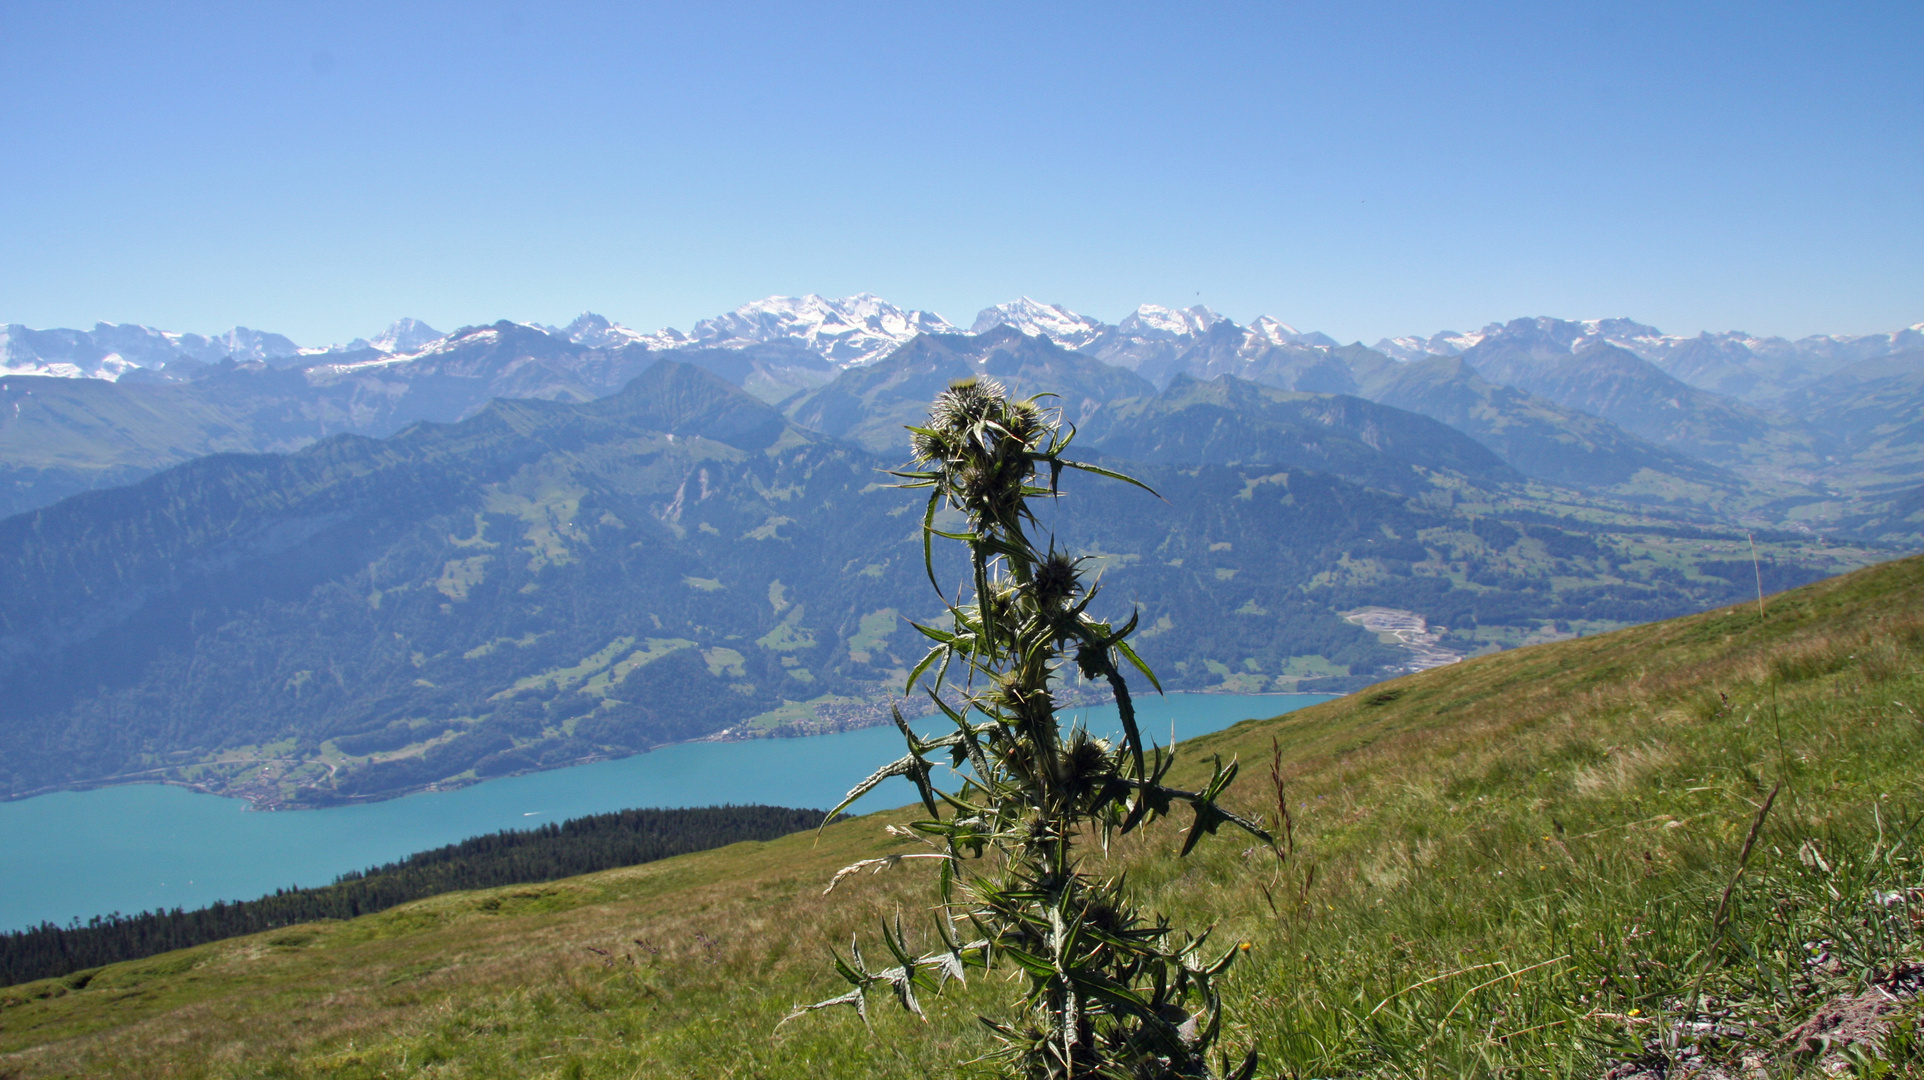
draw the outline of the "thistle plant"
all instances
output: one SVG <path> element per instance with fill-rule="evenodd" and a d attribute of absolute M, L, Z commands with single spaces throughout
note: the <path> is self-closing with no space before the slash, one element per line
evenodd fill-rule
<path fill-rule="evenodd" d="M 1192 815 L 1181 853 L 1227 823 L 1271 843 L 1262 827 L 1223 808 L 1218 801 L 1238 770 L 1217 760 L 1211 781 L 1199 792 L 1166 785 L 1174 753 L 1143 743 L 1122 665 L 1130 666 L 1160 692 L 1155 676 L 1128 643 L 1138 617 L 1116 627 L 1089 613 L 1100 584 L 1084 584 L 1083 561 L 1036 542 L 1030 500 L 1055 497 L 1064 469 L 1084 470 L 1150 490 L 1135 479 L 1063 456 L 1075 434 L 1036 398 L 1015 401 L 991 379 L 959 380 L 934 400 L 926 427 L 910 427 L 914 466 L 899 473 L 904 487 L 931 489 L 922 522 L 925 565 L 937 593 L 932 546 L 937 537 L 966 544 L 973 585 L 944 598 L 948 627 L 915 625 L 934 644 L 908 677 L 907 693 L 920 687 L 955 730 L 925 740 L 895 714 L 909 751 L 853 788 L 831 817 L 892 776 L 909 779 L 928 814 L 909 828 L 929 850 L 857 863 L 840 871 L 828 888 L 857 872 L 923 859 L 939 865 L 938 949 L 914 951 L 899 919 L 881 932 L 894 966 L 872 969 L 855 943 L 833 963 L 852 989 L 795 1013 L 849 1004 L 867 1018 L 867 996 L 879 989 L 920 1017 L 920 998 L 973 969 L 1011 968 L 1025 989 L 1008 1017 L 982 1019 L 1001 1044 L 986 1060 L 1007 1076 L 1038 1079 L 1206 1077 L 1222 1017 L 1216 984 L 1236 954 L 1208 948 L 1209 932 L 1183 933 L 1131 905 L 1123 878 L 1090 872 L 1080 852 L 1185 807 Z M 1051 683 L 1069 676 L 1069 664 L 1087 680 L 1103 679 L 1115 696 L 1123 731 L 1118 743 L 1059 725 Z M 961 777 L 958 791 L 938 790 L 931 775 L 942 755 Z M 944 507 L 961 513 L 966 528 L 954 533 L 935 527 Z M 1223 1057 L 1220 1072 L 1244 1079 L 1256 1068 L 1253 1050 L 1233 1071 Z"/>

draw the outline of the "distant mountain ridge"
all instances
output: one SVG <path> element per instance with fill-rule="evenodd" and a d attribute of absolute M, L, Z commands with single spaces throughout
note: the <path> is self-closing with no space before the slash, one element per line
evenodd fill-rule
<path fill-rule="evenodd" d="M 214 337 L 186 333 L 166 332 L 142 325 L 99 323 L 90 330 L 59 329 L 35 330 L 13 323 L 0 330 L 0 375 L 14 374 L 116 380 L 131 373 L 175 365 L 198 366 L 226 359 L 255 360 L 295 354 L 299 348 L 285 336 L 238 327 Z"/>
<path fill-rule="evenodd" d="M 1340 343 L 1320 332 L 1305 332 L 1264 314 L 1243 327 L 1202 305 L 1180 309 L 1145 303 L 1114 324 L 1027 297 L 981 310 L 966 331 L 933 312 L 901 308 L 871 293 L 840 298 L 771 296 L 697 323 L 687 333 L 671 328 L 642 333 L 587 311 L 565 327 L 524 324 L 596 349 L 640 345 L 653 349 L 711 348 L 740 349 L 772 344 L 794 346 L 839 367 L 871 363 L 921 333 L 981 333 L 1003 324 L 1133 370 L 1157 363 L 1171 348 L 1188 348 L 1221 324 L 1233 327 L 1243 352 L 1285 344 L 1329 349 Z M 1848 364 L 1924 349 L 1924 322 L 1881 335 L 1815 335 L 1794 341 L 1734 331 L 1683 338 L 1625 318 L 1572 321 L 1540 317 L 1486 326 L 1480 331 L 1382 338 L 1370 348 L 1396 361 L 1463 355 L 1488 338 L 1513 332 L 1526 321 L 1554 334 L 1566 352 L 1591 339 L 1624 348 L 1693 386 L 1749 401 L 1767 401 L 1804 387 Z M 136 368 L 157 369 L 174 362 L 262 361 L 373 350 L 391 356 L 415 355 L 445 335 L 415 318 L 402 318 L 375 336 L 332 346 L 302 349 L 282 335 L 237 327 L 216 337 L 173 332 L 132 324 L 97 323 L 91 331 L 64 329 L 35 330 L 13 323 L 0 333 L 0 374 L 37 374 L 114 379 Z"/>
<path fill-rule="evenodd" d="M 1570 333 L 1576 325 L 1548 319 L 1516 320 L 1464 351 L 1460 357 L 1485 377 L 1613 422 L 1628 432 L 1720 466 L 1737 468 L 1765 459 L 1775 471 L 1812 473 L 1821 464 L 1820 434 L 1796 420 L 1772 414 L 1685 383 L 1627 349 L 1595 335 Z"/>
<path fill-rule="evenodd" d="M 1495 484 L 1521 480 L 1521 476 L 1487 448 L 1443 423 L 1353 396 L 1291 392 L 1224 375 L 1205 383 L 1181 374 L 1157 395 L 1121 402 L 1096 416 L 1087 429 L 1090 443 L 1117 457 L 1169 466 L 1264 465 L 1305 468 L 1351 478 L 1378 489 L 1414 496 L 1437 488 L 1431 474 L 1442 472 Z"/>
<path fill-rule="evenodd" d="M 984 357 L 1005 349 L 1009 334 L 1043 341 L 1160 389 L 1182 377 L 1207 382 L 1225 376 L 1298 392 L 1348 394 L 1432 417 L 1481 442 L 1524 477 L 1774 527 L 1794 514 L 1807 523 L 1900 520 L 1866 513 L 1852 501 L 1896 491 L 1924 460 L 1916 431 L 1904 421 L 1924 359 L 1924 330 L 1789 342 L 1738 335 L 1676 339 L 1632 320 L 1517 319 L 1469 333 L 1346 345 L 1265 316 L 1243 326 L 1201 305 L 1181 309 L 1144 304 L 1114 325 L 1027 297 L 980 311 L 966 332 L 936 315 L 862 294 L 848 298 L 768 297 L 681 331 L 642 333 L 587 312 L 561 328 L 505 321 L 443 333 L 414 319 L 401 320 L 377 336 L 323 349 L 294 349 L 286 338 L 238 330 L 218 339 L 101 324 L 95 331 L 8 331 L 5 372 L 0 370 L 0 516 L 135 477 L 202 452 L 291 449 L 338 431 L 385 437 L 413 420 L 456 421 L 500 397 L 583 402 L 613 392 L 663 354 L 703 366 L 760 398 L 861 441 L 886 438 L 903 417 L 869 411 L 831 422 L 826 388 L 843 374 L 875 367 L 906 348 Z M 1141 391 L 1058 358 L 1037 388 L 1065 390 L 1076 382 L 1082 411 Z M 22 379 L 87 376 L 128 381 L 125 393 L 86 393 Z M 1738 369 L 1751 373 L 1743 399 L 1700 384 L 1733 385 Z M 220 350 L 242 354 L 207 363 Z"/>
<path fill-rule="evenodd" d="M 1794 341 L 1779 337 L 1759 337 L 1739 331 L 1714 334 L 1707 331 L 1693 337 L 1666 335 L 1655 328 L 1626 319 L 1570 321 L 1543 317 L 1490 325 L 1477 332 L 1444 331 L 1428 337 L 1383 338 L 1372 347 L 1399 360 L 1465 355 L 1489 338 L 1512 334 L 1524 323 L 1554 338 L 1564 352 L 1574 352 L 1588 344 L 1606 343 L 1627 350 L 1687 384 L 1754 404 L 1769 404 L 1810 386 L 1846 365 L 1924 349 L 1924 322 L 1889 333 L 1858 335 L 1815 335 Z"/>

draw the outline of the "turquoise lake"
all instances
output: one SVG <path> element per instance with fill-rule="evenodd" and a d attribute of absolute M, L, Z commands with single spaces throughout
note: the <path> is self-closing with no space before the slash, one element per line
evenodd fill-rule
<path fill-rule="evenodd" d="M 0 931 L 99 915 L 254 898 L 280 887 L 326 885 L 338 875 L 473 836 L 626 808 L 755 803 L 827 809 L 878 766 L 903 754 L 900 732 L 887 726 L 806 738 L 681 744 L 626 758 L 490 781 L 453 791 L 426 793 L 366 805 L 276 813 L 252 812 L 244 802 L 162 785 L 135 785 L 51 794 L 0 805 Z M 1144 739 L 1167 744 L 1172 730 L 1178 742 L 1252 718 L 1272 716 L 1328 699 L 1330 695 L 1254 695 L 1175 694 L 1139 701 Z M 913 788 L 896 779 L 865 799 L 856 811 L 880 810 L 914 801 Z M 1113 705 L 1072 711 L 1091 731 L 1108 732 L 1118 726 Z M 914 725 L 920 731 L 939 733 L 947 723 L 928 718 Z"/>

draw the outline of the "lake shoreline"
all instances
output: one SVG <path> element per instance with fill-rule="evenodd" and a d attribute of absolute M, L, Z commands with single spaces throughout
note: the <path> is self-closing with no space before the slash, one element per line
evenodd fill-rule
<path fill-rule="evenodd" d="M 901 736 L 890 724 L 819 736 L 683 742 L 641 753 L 391 798 L 312 808 L 317 813 L 254 813 L 247 802 L 151 774 L 108 784 L 74 785 L 0 806 L 0 930 L 120 912 L 201 907 L 220 900 L 249 900 L 281 888 L 323 886 L 340 876 L 469 838 L 623 809 L 757 804 L 823 808 L 833 806 L 879 764 L 902 756 Z M 1142 731 L 1156 741 L 1192 739 L 1248 719 L 1279 715 L 1332 698 L 1326 694 L 1233 695 L 1186 692 L 1136 701 Z M 1109 736 L 1119 725 L 1113 704 L 1068 707 L 1094 734 Z M 855 812 L 913 802 L 914 789 L 898 777 L 871 794 Z M 918 731 L 946 722 L 916 716 Z"/>
<path fill-rule="evenodd" d="M 895 698 L 845 707 L 848 718 L 793 722 L 754 730 L 737 725 L 697 738 L 654 744 L 627 754 L 594 754 L 548 766 L 450 782 L 441 782 L 362 796 L 329 794 L 323 799 L 305 799 L 247 783 L 217 784 L 149 774 L 175 772 L 205 764 L 201 762 L 47 786 L 30 791 L 0 796 L 0 804 L 19 802 L 51 794 L 145 785 L 177 787 L 200 794 L 243 801 L 252 812 L 295 812 L 374 804 L 415 795 L 456 791 L 492 781 L 553 772 L 602 762 L 623 760 L 681 745 L 815 738 L 892 724 L 892 712 L 913 699 Z M 1277 691 L 1252 694 L 1231 689 L 1205 688 L 1131 697 L 1138 702 L 1188 695 L 1254 697 L 1342 696 L 1314 691 Z M 1059 709 L 1069 710 L 1114 704 L 1114 693 L 1103 690 L 1074 693 L 1058 704 Z M 274 758 L 261 761 L 292 762 L 296 759 Z"/>

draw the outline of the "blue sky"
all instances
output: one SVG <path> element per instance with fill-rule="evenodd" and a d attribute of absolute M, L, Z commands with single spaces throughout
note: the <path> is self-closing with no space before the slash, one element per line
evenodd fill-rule
<path fill-rule="evenodd" d="M 315 344 L 371 333 L 402 314 L 447 327 L 502 318 L 555 322 L 588 308 L 635 327 L 680 326 L 768 294 L 871 292 L 966 323 L 980 307 L 1025 294 L 1114 320 L 1140 302 L 1205 303 L 1243 321 L 1264 313 L 1347 340 L 1472 326 L 1522 315 L 1631 316 L 1675 332 L 1733 329 L 1792 335 L 1889 330 L 1924 318 L 1924 4 L 922 4 L 111 4 L 0 2 L 0 320 L 44 327 L 124 320 L 206 333 L 243 323 Z"/>

